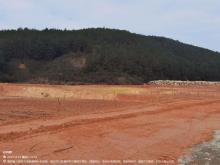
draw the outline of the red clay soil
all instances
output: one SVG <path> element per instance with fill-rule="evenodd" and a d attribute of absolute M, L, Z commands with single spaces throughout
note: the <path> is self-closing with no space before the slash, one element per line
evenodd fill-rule
<path fill-rule="evenodd" d="M 219 88 L 210 86 L 208 87 L 175 87 L 141 86 L 79 86 L 75 87 L 71 87 L 71 90 L 83 88 L 90 89 L 94 92 L 94 96 L 100 94 L 99 88 L 112 91 L 115 98 L 104 100 L 98 98 L 90 99 L 78 99 L 68 98 L 61 100 L 54 98 L 36 98 L 29 96 L 22 97 L 7 95 L 3 92 L 0 96 L 0 151 L 13 151 L 13 155 L 29 155 L 36 156 L 42 160 L 122 160 L 148 160 L 144 164 L 156 164 L 156 159 L 159 164 L 179 164 L 177 160 L 180 156 L 190 152 L 190 148 L 194 145 L 211 139 L 214 130 L 220 130 L 220 101 Z M 2 84 L 7 92 L 11 89 L 17 92 L 16 87 L 26 87 L 35 85 L 6 85 Z M 170 163 L 159 163 L 166 160 Z M 136 95 L 133 89 L 137 89 Z M 136 161 L 130 164 L 138 164 Z M 119 161 L 114 164 L 120 164 Z M 85 164 L 92 164 L 88 162 Z"/>

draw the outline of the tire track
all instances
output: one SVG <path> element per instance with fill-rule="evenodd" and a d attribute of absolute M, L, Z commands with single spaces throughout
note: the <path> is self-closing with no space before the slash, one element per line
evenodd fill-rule
<path fill-rule="evenodd" d="M 175 102 L 167 104 L 165 108 L 164 105 L 155 106 L 151 106 L 145 107 L 144 104 L 142 108 L 139 107 L 138 110 L 129 109 L 129 110 L 117 112 L 112 112 L 101 114 L 94 114 L 88 115 L 74 116 L 62 119 L 56 120 L 39 121 L 39 120 L 20 124 L 8 125 L 0 127 L 0 142 L 4 141 L 8 141 L 12 140 L 29 135 L 38 134 L 44 132 L 55 132 L 63 129 L 68 128 L 79 125 L 89 124 L 97 122 L 104 122 L 114 120 L 119 120 L 129 118 L 136 117 L 140 115 L 148 115 L 159 114 L 173 111 L 177 111 L 189 108 L 195 107 L 206 106 L 212 104 L 220 104 L 220 100 L 218 99 L 219 100 L 195 101 L 186 101 L 178 103 Z"/>

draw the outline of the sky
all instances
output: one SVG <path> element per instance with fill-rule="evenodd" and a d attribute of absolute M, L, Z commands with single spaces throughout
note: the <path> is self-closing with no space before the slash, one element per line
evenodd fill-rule
<path fill-rule="evenodd" d="M 0 29 L 15 29 L 21 27 L 25 27 L 39 29 L 49 28 L 70 29 L 77 29 L 93 27 L 101 27 L 121 29 L 140 34 L 147 35 L 163 36 L 198 46 L 214 50 L 220 52 L 220 0 L 0 0 Z"/>

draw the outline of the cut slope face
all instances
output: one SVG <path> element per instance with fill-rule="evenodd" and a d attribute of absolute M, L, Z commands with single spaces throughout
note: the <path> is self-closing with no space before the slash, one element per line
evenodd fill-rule
<path fill-rule="evenodd" d="M 36 85 L 26 85 L 4 84 L 0 84 L 0 89 L 1 89 L 0 93 L 2 96 L 9 97 L 15 97 L 36 98 L 51 98 L 51 99 L 55 98 L 66 99 L 80 99 L 101 100 L 112 100 L 117 99 L 117 95 L 138 95 L 142 93 L 146 93 L 146 92 L 143 87 L 121 86 L 97 86 L 93 85 L 89 86 L 64 86 Z"/>

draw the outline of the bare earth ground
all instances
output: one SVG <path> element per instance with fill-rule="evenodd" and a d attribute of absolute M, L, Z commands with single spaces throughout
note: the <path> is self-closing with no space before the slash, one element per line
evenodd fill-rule
<path fill-rule="evenodd" d="M 196 145 L 212 139 L 214 131 L 220 130 L 220 88 L 216 86 L 195 86 L 183 87 L 161 86 L 91 86 L 62 86 L 11 84 L 0 84 L 0 140 L 1 162 L 3 165 L 3 151 L 13 151 L 13 155 L 37 156 L 37 160 L 75 160 L 76 164 L 80 164 L 80 161 L 85 160 L 85 164 L 92 164 L 91 160 L 95 160 L 100 161 L 99 164 L 126 164 L 125 160 L 129 160 L 133 164 L 182 164 L 176 160 L 182 156 L 190 153 L 190 148 Z M 62 164 L 62 162 L 57 162 L 53 164 Z"/>

